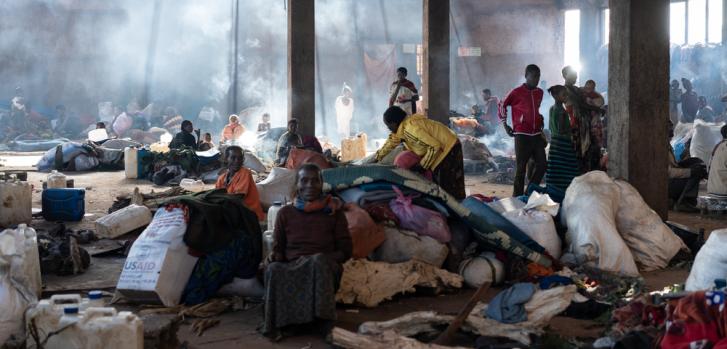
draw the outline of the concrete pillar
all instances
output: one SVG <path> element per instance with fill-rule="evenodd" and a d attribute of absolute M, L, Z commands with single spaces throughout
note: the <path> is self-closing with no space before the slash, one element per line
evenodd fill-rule
<path fill-rule="evenodd" d="M 667 131 L 669 86 L 669 0 L 610 0 L 609 95 L 608 149 L 609 153 L 609 172 L 613 177 L 625 179 L 639 191 L 648 205 L 666 220 L 668 212 L 668 199 L 667 195 L 668 181 L 668 140 Z"/>
<path fill-rule="evenodd" d="M 596 56 L 601 43 L 600 32 L 600 11 L 592 2 L 583 1 L 580 10 L 580 25 L 579 46 L 581 67 L 579 85 L 584 85 L 588 79 L 594 79 L 598 69 L 603 69 L 603 67 L 597 67 Z"/>
<path fill-rule="evenodd" d="M 448 115 L 450 107 L 450 0 L 423 0 L 423 47 L 424 51 L 423 88 L 422 95 L 424 99 L 423 107 L 428 113 L 428 118 L 448 124 Z"/>
<path fill-rule="evenodd" d="M 722 57 L 727 57 L 727 0 L 722 0 L 722 18 L 723 18 L 721 31 L 722 33 L 721 41 L 722 47 Z M 721 68 L 723 79 L 721 79 L 722 83 L 721 87 L 722 89 L 721 91 L 723 95 L 727 92 L 727 85 L 724 78 L 725 76 L 725 72 L 727 68 L 727 62 L 724 60 L 723 59 L 721 63 L 722 67 L 722 70 Z"/>
<path fill-rule="evenodd" d="M 727 0 L 722 0 L 722 18 L 723 18 L 721 31 L 722 33 L 722 46 L 724 50 L 727 43 Z"/>
<path fill-rule="evenodd" d="M 295 118 L 299 119 L 299 134 L 306 136 L 315 136 L 315 11 L 314 0 L 288 0 L 288 7 L 288 119 Z"/>

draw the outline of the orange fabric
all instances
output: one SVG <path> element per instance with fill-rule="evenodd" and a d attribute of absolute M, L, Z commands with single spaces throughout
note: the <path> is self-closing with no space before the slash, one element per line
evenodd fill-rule
<path fill-rule="evenodd" d="M 216 184 L 216 189 L 227 189 L 227 193 L 232 194 L 244 194 L 244 204 L 255 213 L 260 221 L 264 221 L 266 216 L 261 207 L 259 194 L 251 173 L 247 168 L 241 168 L 233 177 L 228 187 L 225 187 L 226 180 L 228 174 L 226 173 L 218 177 Z"/>
<path fill-rule="evenodd" d="M 222 141 L 231 140 L 235 140 L 242 136 L 242 135 L 245 131 L 245 127 L 243 125 L 239 124 L 229 124 L 224 127 L 222 134 Z"/>
<path fill-rule="evenodd" d="M 344 207 L 344 211 L 348 225 L 348 229 L 352 239 L 353 251 L 352 258 L 365 258 L 385 241 L 386 237 L 383 226 L 377 225 L 365 210 L 353 203 L 347 203 Z"/>
<path fill-rule="evenodd" d="M 288 157 L 285 167 L 288 169 L 296 170 L 302 165 L 308 163 L 312 163 L 318 165 L 322 169 L 327 169 L 332 167 L 328 161 L 322 154 L 312 151 L 297 148 L 293 147 L 290 151 Z"/>
<path fill-rule="evenodd" d="M 467 128 L 476 128 L 479 124 L 476 119 L 462 118 L 458 118 L 460 119 L 456 119 L 453 121 L 455 125 L 460 127 Z"/>
<path fill-rule="evenodd" d="M 529 278 L 530 277 L 544 277 L 549 276 L 554 274 L 554 273 L 553 269 L 548 267 L 544 267 L 536 263 L 529 263 L 527 266 L 527 270 Z"/>

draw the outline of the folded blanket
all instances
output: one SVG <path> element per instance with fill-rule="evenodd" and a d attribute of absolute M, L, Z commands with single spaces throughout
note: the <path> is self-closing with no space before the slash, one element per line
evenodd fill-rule
<path fill-rule="evenodd" d="M 358 206 L 363 207 L 379 202 L 388 202 L 395 198 L 397 194 L 392 190 L 385 190 L 365 191 L 358 187 L 354 187 L 340 192 L 339 195 L 344 202 L 349 203 L 356 203 Z M 410 195 L 414 192 L 409 189 L 405 195 Z"/>
<path fill-rule="evenodd" d="M 379 181 L 385 181 L 409 188 L 423 194 L 441 200 L 453 212 L 464 220 L 476 233 L 475 235 L 480 242 L 485 243 L 542 265 L 548 267 L 552 264 L 551 260 L 542 254 L 535 251 L 492 225 L 484 218 L 473 213 L 440 187 L 432 182 L 427 180 L 419 175 L 407 170 L 384 166 L 351 166 L 353 167 L 327 169 L 322 171 L 324 182 L 323 191 L 328 192 L 334 190 L 341 191 L 345 189 Z"/>

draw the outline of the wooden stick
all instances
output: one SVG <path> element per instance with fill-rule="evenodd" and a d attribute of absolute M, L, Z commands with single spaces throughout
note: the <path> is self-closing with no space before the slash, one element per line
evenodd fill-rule
<path fill-rule="evenodd" d="M 475 306 L 485 294 L 491 285 L 490 282 L 485 282 L 479 287 L 475 293 L 461 310 L 455 319 L 449 324 L 447 328 L 433 343 L 440 345 L 447 345 L 451 341 L 452 337 L 460 328 Z"/>

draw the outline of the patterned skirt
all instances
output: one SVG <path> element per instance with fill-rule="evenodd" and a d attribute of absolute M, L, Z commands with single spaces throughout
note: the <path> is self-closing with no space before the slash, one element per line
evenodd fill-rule
<path fill-rule="evenodd" d="M 460 201 L 466 197 L 465 186 L 464 163 L 462 145 L 458 139 L 457 141 L 451 150 L 433 172 L 433 181 L 448 193 Z"/>
<path fill-rule="evenodd" d="M 265 287 L 266 287 L 264 312 L 265 316 L 262 333 L 268 335 L 288 325 L 306 324 L 318 320 L 336 320 L 335 296 L 342 272 L 342 266 L 321 253 L 313 255 L 301 257 L 291 262 L 284 263 L 276 262 L 270 264 L 265 273 Z"/>
<path fill-rule="evenodd" d="M 579 162 L 570 137 L 566 137 L 554 135 L 551 141 L 548 159 L 548 164 L 545 179 L 546 187 L 553 187 L 565 191 L 575 177 L 580 176 Z"/>

